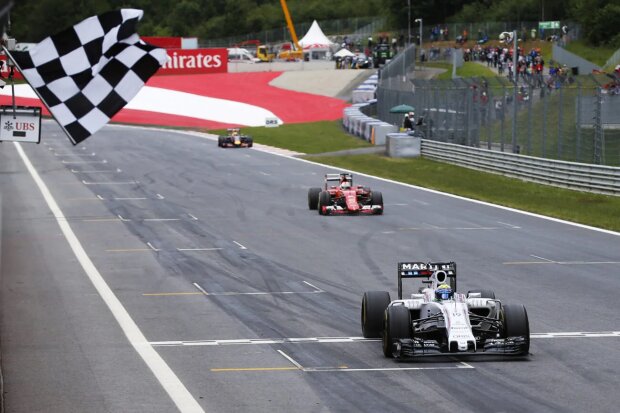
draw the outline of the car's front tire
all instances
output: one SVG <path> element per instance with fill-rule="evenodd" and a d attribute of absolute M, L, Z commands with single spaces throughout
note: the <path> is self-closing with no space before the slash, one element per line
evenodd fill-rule
<path fill-rule="evenodd" d="M 384 313 L 384 328 L 382 340 L 382 344 L 384 356 L 389 358 L 393 358 L 393 346 L 396 341 L 400 339 L 408 339 L 412 338 L 412 329 L 411 316 L 408 308 L 402 305 L 395 305 L 393 306 L 389 306 Z"/>
<path fill-rule="evenodd" d="M 383 320 L 384 312 L 390 303 L 391 301 L 389 293 L 385 291 L 369 291 L 364 293 L 362 301 L 361 312 L 361 324 L 363 336 L 365 338 L 381 338 L 381 334 L 383 326 Z"/>
<path fill-rule="evenodd" d="M 308 191 L 308 206 L 310 210 L 316 210 L 318 207 L 319 195 L 322 191 L 321 188 L 310 188 Z"/>
<path fill-rule="evenodd" d="M 502 306 L 503 334 L 504 338 L 513 337 L 523 337 L 525 340 L 525 345 L 520 353 L 523 355 L 527 355 L 529 351 L 530 339 L 529 321 L 526 309 L 523 305 L 508 304 Z"/>
<path fill-rule="evenodd" d="M 328 215 L 329 211 L 325 210 L 325 207 L 329 206 L 331 201 L 331 197 L 329 192 L 327 191 L 321 191 L 319 194 L 318 203 L 317 210 L 318 208 L 318 213 L 321 215 Z"/>
<path fill-rule="evenodd" d="M 378 205 L 382 208 L 375 210 L 374 214 L 379 215 L 383 214 L 383 200 L 382 193 L 378 191 L 373 191 L 371 194 L 371 205 L 376 206 L 374 205 Z"/>

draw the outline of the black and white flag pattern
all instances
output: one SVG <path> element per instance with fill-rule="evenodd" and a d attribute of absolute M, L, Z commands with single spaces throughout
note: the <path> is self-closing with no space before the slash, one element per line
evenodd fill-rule
<path fill-rule="evenodd" d="M 74 145 L 81 142 L 100 129 L 136 95 L 146 82 L 168 59 L 166 51 L 141 41 L 136 31 L 136 26 L 144 11 L 135 9 L 121 9 L 85 19 L 71 28 L 46 38 L 29 51 L 9 52 L 17 67 L 67 134 Z"/>

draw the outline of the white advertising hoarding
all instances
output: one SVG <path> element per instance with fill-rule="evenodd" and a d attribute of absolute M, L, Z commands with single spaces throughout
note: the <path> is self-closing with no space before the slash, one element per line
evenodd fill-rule
<path fill-rule="evenodd" d="M 0 141 L 10 141 L 36 143 L 40 143 L 41 123 L 41 107 L 9 106 L 0 106 Z"/>

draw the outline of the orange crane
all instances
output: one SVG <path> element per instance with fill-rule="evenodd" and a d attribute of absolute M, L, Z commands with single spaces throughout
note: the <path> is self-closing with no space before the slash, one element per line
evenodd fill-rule
<path fill-rule="evenodd" d="M 285 0 L 280 0 L 281 6 L 283 10 L 288 28 L 293 42 L 293 48 L 289 49 L 281 49 L 278 55 L 278 58 L 288 60 L 294 60 L 303 59 L 303 48 L 299 44 L 295 29 Z"/>

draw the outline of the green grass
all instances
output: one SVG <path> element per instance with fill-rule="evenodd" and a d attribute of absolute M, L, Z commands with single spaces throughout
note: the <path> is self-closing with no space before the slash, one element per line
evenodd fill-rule
<path fill-rule="evenodd" d="M 318 156 L 308 156 L 304 158 L 314 161 L 424 187 L 541 214 L 597 227 L 620 231 L 620 197 L 593 194 L 569 190 L 527 182 L 498 175 L 486 173 L 445 163 L 419 158 L 414 159 L 394 158 L 377 155 L 351 155 L 338 157 Z"/>
<path fill-rule="evenodd" d="M 320 122 L 299 124 L 287 124 L 276 127 L 269 128 L 265 127 L 247 127 L 242 129 L 242 133 L 249 135 L 253 137 L 254 142 L 271 146 L 288 149 L 293 151 L 310 154 L 366 147 L 372 146 L 367 142 L 345 133 L 343 129 L 341 121 L 324 121 Z M 208 133 L 221 134 L 225 134 L 225 130 L 213 130 Z"/>
<path fill-rule="evenodd" d="M 585 59 L 602 67 L 616 50 L 616 48 L 605 46 L 594 46 L 588 45 L 581 41 L 574 41 L 567 44 L 565 49 Z"/>
<path fill-rule="evenodd" d="M 463 66 L 457 69 L 456 74 L 460 77 L 495 77 L 497 74 L 485 66 L 474 62 L 464 62 Z M 446 71 L 436 76 L 435 79 L 445 80 L 447 79 L 451 79 L 452 75 L 452 64 L 437 62 L 431 62 L 433 63 L 424 64 L 429 67 L 445 69 Z"/>

